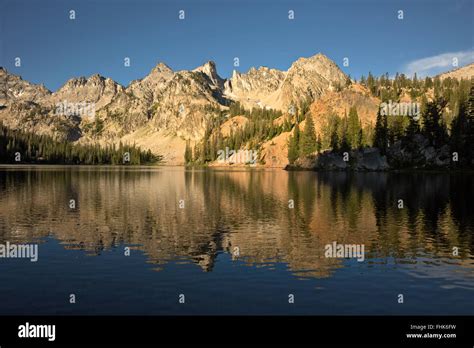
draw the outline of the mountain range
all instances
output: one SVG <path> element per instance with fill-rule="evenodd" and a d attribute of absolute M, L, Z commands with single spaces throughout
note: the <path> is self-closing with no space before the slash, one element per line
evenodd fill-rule
<path fill-rule="evenodd" d="M 308 101 L 317 130 L 321 119 L 329 112 L 345 113 L 352 106 L 356 106 L 363 125 L 374 124 L 380 100 L 370 95 L 366 87 L 350 80 L 332 60 L 320 53 L 308 58 L 298 58 L 286 72 L 266 67 L 252 68 L 246 73 L 234 71 L 231 78 L 223 79 L 218 75 L 215 63 L 210 61 L 193 70 L 174 71 L 164 63 L 159 63 L 142 79 L 132 81 L 126 88 L 111 79 L 96 74 L 89 77 L 72 78 L 54 93 L 41 85 L 32 84 L 0 67 L 0 121 L 9 128 L 51 136 L 60 141 L 73 141 L 82 144 L 92 143 L 107 144 L 122 142 L 136 145 L 163 156 L 166 164 L 183 164 L 186 142 L 197 143 L 204 137 L 213 118 L 226 113 L 232 103 L 238 102 L 246 109 L 259 108 L 279 110 L 283 115 L 276 123 L 282 123 L 285 117 L 292 116 L 295 106 Z M 262 158 L 267 158 L 266 165 L 282 167 L 287 164 L 287 142 L 290 132 L 283 132 L 270 141 L 260 144 Z M 73 105 L 89 104 L 94 106 L 94 116 L 90 116 L 77 111 L 70 113 L 57 110 L 62 103 Z M 245 123 L 245 116 L 235 116 L 223 124 L 220 130 L 224 133 Z M 473 76 L 474 64 L 449 73 L 455 78 Z"/>

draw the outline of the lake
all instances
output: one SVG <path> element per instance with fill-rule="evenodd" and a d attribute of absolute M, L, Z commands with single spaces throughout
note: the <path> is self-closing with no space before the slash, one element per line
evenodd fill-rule
<path fill-rule="evenodd" d="M 0 257 L 0 315 L 95 314 L 180 315 L 200 314 L 237 315 L 244 314 L 271 315 L 429 315 L 474 314 L 474 178 L 472 174 L 407 173 L 343 173 L 289 172 L 279 169 L 189 169 L 173 167 L 1 166 L 0 171 L 0 245 L 34 244 L 38 246 L 38 260 Z M 328 245 L 348 245 L 363 248 L 362 258 L 326 254 Z"/>

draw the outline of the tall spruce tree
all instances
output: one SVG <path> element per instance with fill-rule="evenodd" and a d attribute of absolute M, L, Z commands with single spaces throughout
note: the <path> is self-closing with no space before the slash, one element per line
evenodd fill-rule
<path fill-rule="evenodd" d="M 379 149 L 382 154 L 385 154 L 387 150 L 388 137 L 388 133 L 387 116 L 382 114 L 380 108 L 377 114 L 374 135 L 373 142 L 373 146 Z"/>
<path fill-rule="evenodd" d="M 361 126 L 356 107 L 351 107 L 349 111 L 349 115 L 347 129 L 347 140 L 350 147 L 354 149 L 360 147 L 361 145 L 361 139 L 360 134 L 361 130 Z"/>
<path fill-rule="evenodd" d="M 321 153 L 320 152 L 322 148 L 322 144 L 321 137 L 318 135 L 317 134 L 316 149 L 317 153 Z"/>
<path fill-rule="evenodd" d="M 423 133 L 429 141 L 432 146 L 436 147 L 440 147 L 446 142 L 447 138 L 447 134 L 446 125 L 442 122 L 441 115 L 441 111 L 444 107 L 445 103 L 443 99 L 438 99 L 427 103 L 425 110 L 422 114 L 423 126 Z"/>
<path fill-rule="evenodd" d="M 473 147 L 474 141 L 474 85 L 472 85 L 469 96 L 466 98 L 461 98 L 459 101 L 459 106 L 457 114 L 451 125 L 451 130 L 450 143 L 451 151 L 458 153 L 459 161 L 462 165 L 473 165 L 474 155 L 474 151 Z"/>
<path fill-rule="evenodd" d="M 331 131 L 330 138 L 330 146 L 332 149 L 332 151 L 336 151 L 335 152 L 339 150 L 339 139 L 337 123 L 336 122 L 336 127 L 333 127 Z"/>
<path fill-rule="evenodd" d="M 301 156 L 307 156 L 315 152 L 317 148 L 317 141 L 314 124 L 310 111 L 306 115 L 305 124 L 305 128 L 301 136 L 299 148 Z"/>
<path fill-rule="evenodd" d="M 294 128 L 293 135 L 289 137 L 288 144 L 288 159 L 290 164 L 292 164 L 298 159 L 299 155 L 299 147 L 300 135 L 299 126 L 297 122 Z"/>

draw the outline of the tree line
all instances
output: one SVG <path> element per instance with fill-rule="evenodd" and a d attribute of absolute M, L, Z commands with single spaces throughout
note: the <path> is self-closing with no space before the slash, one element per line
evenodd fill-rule
<path fill-rule="evenodd" d="M 116 165 L 125 164 L 136 165 L 157 163 L 163 158 L 152 153 L 150 150 L 144 151 L 134 145 L 125 145 L 121 143 L 117 146 L 115 144 L 103 146 L 96 144 L 87 145 L 78 144 L 66 141 L 62 142 L 55 140 L 51 137 L 46 135 L 39 135 L 11 129 L 0 123 L 0 163 L 30 163 L 53 164 L 77 164 L 86 165 L 107 164 Z"/>

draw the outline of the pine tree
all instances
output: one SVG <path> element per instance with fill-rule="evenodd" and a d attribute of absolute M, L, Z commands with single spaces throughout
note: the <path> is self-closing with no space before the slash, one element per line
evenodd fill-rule
<path fill-rule="evenodd" d="M 347 139 L 350 146 L 350 147 L 354 149 L 360 147 L 361 143 L 360 133 L 361 131 L 361 127 L 358 115 L 357 110 L 355 107 L 351 107 L 349 113 L 348 123 L 347 128 Z"/>
<path fill-rule="evenodd" d="M 376 89 L 377 91 L 376 85 L 376 81 L 370 71 L 367 78 L 367 87 L 372 94 L 373 95 L 375 96 L 376 94 Z"/>
<path fill-rule="evenodd" d="M 458 152 L 461 163 L 466 164 L 473 164 L 474 156 L 474 151 L 473 147 L 474 141 L 474 84 L 471 88 L 470 94 L 468 98 L 460 97 L 458 112 L 451 125 L 451 134 L 450 141 L 451 151 Z"/>
<path fill-rule="evenodd" d="M 340 142 L 339 149 L 342 152 L 347 152 L 351 150 L 351 146 L 347 136 L 347 132 L 343 132 L 342 135 Z"/>
<path fill-rule="evenodd" d="M 442 122 L 441 117 L 441 111 L 444 107 L 445 103 L 443 99 L 439 99 L 434 101 L 427 103 L 425 111 L 422 115 L 423 125 L 423 133 L 429 141 L 431 145 L 435 147 L 439 147 L 446 142 L 447 134 L 446 125 Z"/>
<path fill-rule="evenodd" d="M 334 152 L 337 152 L 339 149 L 339 140 L 337 123 L 336 122 L 336 127 L 333 128 L 330 137 L 330 146 Z"/>
<path fill-rule="evenodd" d="M 290 164 L 292 164 L 298 159 L 299 155 L 299 147 L 300 135 L 299 126 L 297 122 L 294 128 L 293 135 L 289 137 L 288 146 L 288 159 Z"/>
<path fill-rule="evenodd" d="M 404 140 L 407 141 L 412 141 L 415 134 L 419 134 L 420 133 L 420 129 L 418 119 L 413 118 L 415 117 L 410 117 L 408 126 L 405 130 L 405 135 Z"/>
<path fill-rule="evenodd" d="M 379 108 L 377 115 L 373 142 L 373 146 L 379 149 L 382 154 L 385 154 L 387 150 L 388 132 L 387 120 L 387 116 L 386 115 L 382 115 L 381 111 Z"/>
<path fill-rule="evenodd" d="M 307 156 L 315 152 L 317 147 L 316 141 L 317 142 L 314 124 L 312 117 L 309 111 L 306 116 L 305 123 L 305 128 L 301 136 L 300 144 L 299 148 L 301 156 Z"/>

